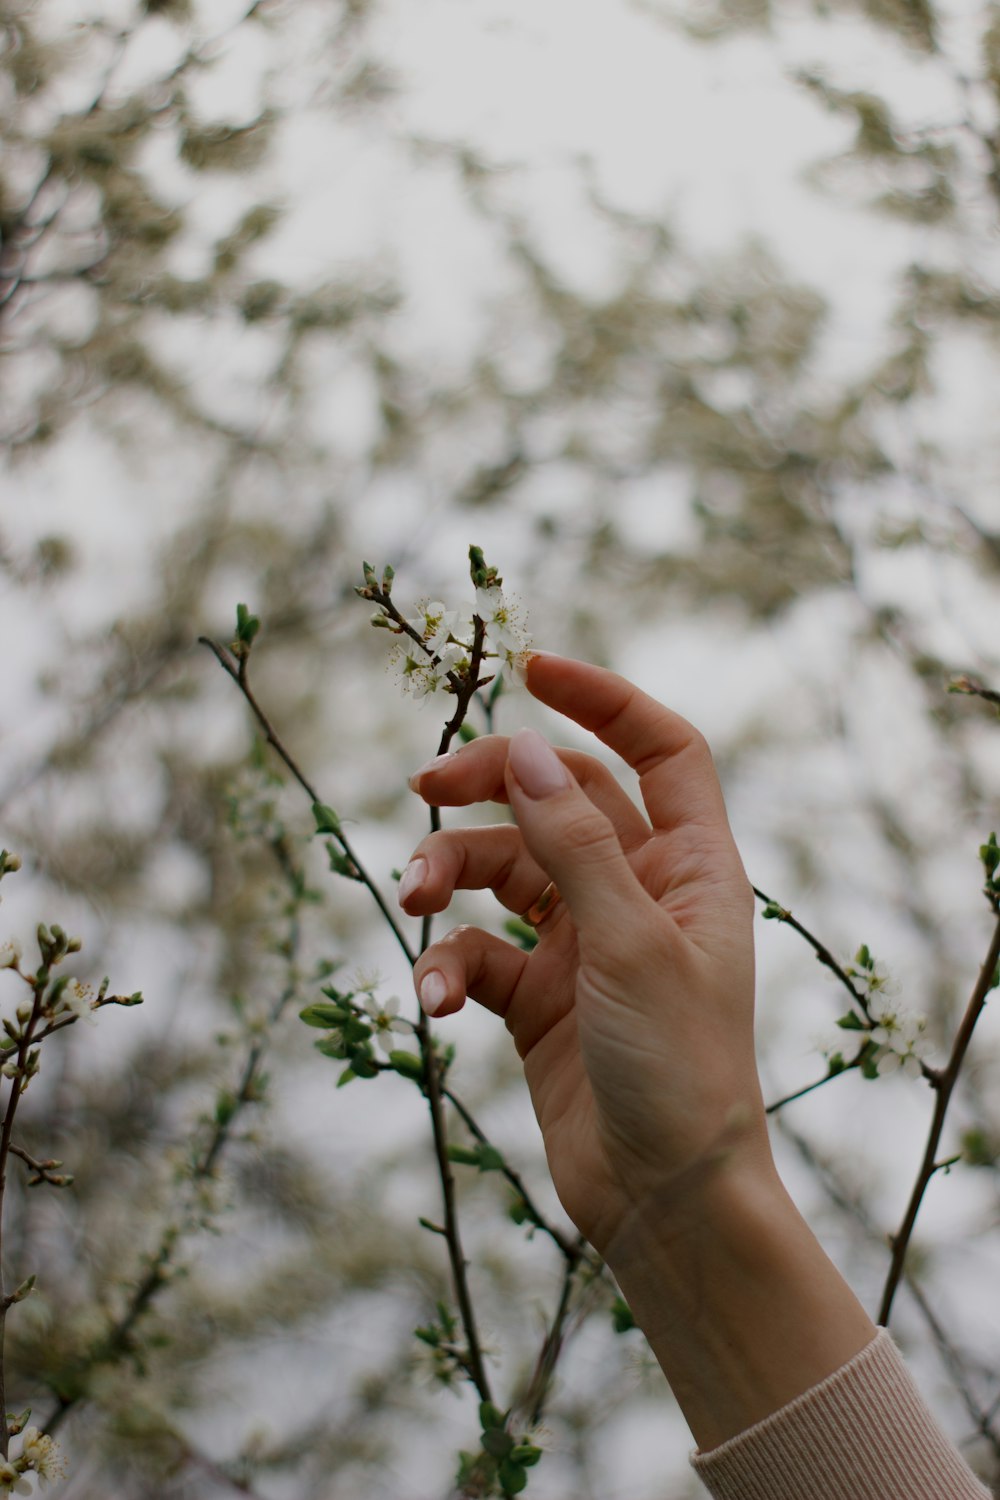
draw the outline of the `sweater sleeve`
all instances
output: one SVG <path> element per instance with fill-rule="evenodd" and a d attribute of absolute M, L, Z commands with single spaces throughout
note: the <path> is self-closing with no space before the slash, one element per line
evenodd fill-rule
<path fill-rule="evenodd" d="M 930 1415 L 889 1333 L 881 1328 L 873 1341 L 839 1370 L 768 1417 L 710 1451 L 691 1455 L 691 1464 L 715 1500 L 990 1500 L 990 1492 L 982 1486 Z"/>

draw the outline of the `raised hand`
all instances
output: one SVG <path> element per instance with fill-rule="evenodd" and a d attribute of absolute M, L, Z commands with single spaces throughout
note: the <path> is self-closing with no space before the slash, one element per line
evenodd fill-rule
<path fill-rule="evenodd" d="M 524 914 L 553 880 L 561 896 L 539 922 L 539 942 L 531 954 L 473 926 L 457 927 L 423 953 L 414 974 L 423 1007 L 439 1017 L 461 1009 L 467 995 L 505 1019 L 521 1057 L 559 1197 L 579 1229 L 607 1255 L 636 1212 L 654 1204 L 658 1214 L 697 1196 L 722 1168 L 768 1166 L 770 1157 L 753 1047 L 753 897 L 729 828 L 722 796 L 707 745 L 692 726 L 611 672 L 580 662 L 539 654 L 530 660 L 527 685 L 535 697 L 589 729 L 638 774 L 645 818 L 602 763 L 576 750 L 554 751 L 535 731 L 479 739 L 417 773 L 412 783 L 424 800 L 443 807 L 509 801 L 517 823 L 433 832 L 418 847 L 400 885 L 400 903 L 414 916 L 443 911 L 457 888 L 491 888 L 507 909 Z"/>

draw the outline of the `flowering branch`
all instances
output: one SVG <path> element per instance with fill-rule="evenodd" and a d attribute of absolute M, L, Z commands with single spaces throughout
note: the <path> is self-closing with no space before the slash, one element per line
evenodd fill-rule
<path fill-rule="evenodd" d="M 314 809 L 328 810 L 289 752 L 254 695 L 248 680 L 248 663 L 251 645 L 259 627 L 259 619 L 248 614 L 244 606 L 240 606 L 238 613 L 238 633 L 230 652 L 206 636 L 198 638 L 216 657 L 222 667 L 236 683 L 251 709 L 268 742 L 309 797 Z M 365 884 L 411 965 L 416 962 L 416 958 L 378 888 L 361 863 L 334 815 L 328 826 L 318 830 L 331 834 L 340 846 L 349 868 L 356 872 L 353 877 Z"/>
<path fill-rule="evenodd" d="M 988 994 L 997 986 L 1000 961 L 1000 897 L 993 895 L 989 897 L 996 917 L 989 947 L 954 1041 L 947 1065 L 935 1078 L 936 1102 L 923 1158 L 901 1226 L 891 1239 L 892 1257 L 878 1316 L 878 1323 L 887 1325 L 895 1293 L 903 1272 L 907 1252 L 921 1204 L 928 1185 L 934 1175 L 944 1164 L 937 1161 L 938 1149 L 951 1096 L 976 1026 L 985 1006 Z M 996 882 L 988 868 L 987 892 Z"/>
<path fill-rule="evenodd" d="M 304 877 L 293 858 L 287 837 L 281 831 L 268 842 L 291 891 L 287 930 L 281 946 L 288 972 L 287 980 L 269 1009 L 264 1030 L 251 1041 L 233 1087 L 220 1091 L 207 1137 L 187 1171 L 188 1187 L 196 1190 L 214 1177 L 220 1158 L 232 1138 L 233 1129 L 246 1107 L 263 1100 L 262 1065 L 270 1032 L 299 992 L 300 984 L 297 962 L 301 939 L 300 905 L 306 894 Z M 133 1332 L 148 1308 L 169 1281 L 176 1253 L 186 1226 L 176 1221 L 167 1224 L 121 1316 L 111 1325 L 74 1370 L 69 1392 L 58 1394 L 57 1403 L 43 1426 L 51 1435 L 86 1394 L 85 1374 L 101 1364 L 114 1364 L 134 1349 Z"/>

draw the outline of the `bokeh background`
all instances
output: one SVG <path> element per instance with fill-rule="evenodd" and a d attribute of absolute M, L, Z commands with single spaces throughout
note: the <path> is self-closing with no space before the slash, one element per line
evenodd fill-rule
<path fill-rule="evenodd" d="M 259 744 L 244 703 L 197 637 L 231 640 L 240 600 L 264 621 L 252 662 L 258 697 L 385 889 L 425 828 L 405 776 L 435 752 L 441 718 L 400 697 L 356 588 L 363 560 L 396 566 L 398 600 L 468 600 L 467 545 L 479 544 L 527 609 L 536 644 L 610 664 L 695 721 L 711 738 L 750 876 L 846 960 L 866 942 L 945 1056 L 989 939 L 977 847 L 999 822 L 1000 728 L 988 703 L 946 691 L 959 673 L 1000 689 L 1000 260 L 1000 7 L 975 0 L 684 1 L 350 0 L 244 3 L 3 1 L 0 91 L 0 436 L 1 843 L 25 861 L 4 887 L 0 940 L 55 919 L 85 939 L 78 973 L 147 999 L 53 1040 L 25 1107 L 24 1144 L 76 1173 L 69 1191 L 7 1185 L 7 1274 L 38 1272 L 40 1290 L 8 1319 L 8 1399 L 56 1421 L 70 1461 L 69 1496 L 430 1500 L 447 1494 L 459 1449 L 477 1441 L 473 1396 L 434 1385 L 413 1332 L 449 1293 L 444 1249 L 417 1221 L 438 1214 L 438 1187 L 419 1093 L 391 1076 L 342 1088 L 296 1012 L 317 997 L 323 964 L 378 971 L 412 1017 L 410 979 L 365 893 L 330 872 L 305 801 Z M 987 1481 L 1000 1475 L 997 1265 L 1000 1036 L 986 1009 L 945 1137 L 956 1164 L 932 1182 L 892 1326 L 936 1412 Z M 925 1083 L 849 1073 L 774 1115 L 775 1148 L 792 1191 L 872 1311 L 932 1113 Z M 677 1500 L 700 1492 L 686 1462 L 691 1439 L 637 1333 L 617 1334 L 599 1289 L 572 1322 L 529 1491 L 541 1500 Z M 496 1385 L 513 1399 L 533 1364 L 560 1289 L 559 1255 L 508 1218 L 509 1193 L 493 1173 L 461 1177 L 465 1235 Z M 759 1036 L 768 1099 L 822 1077 L 844 1000 L 793 932 L 761 924 Z M 521 1077 L 494 1022 L 471 1009 L 440 1028 L 457 1047 L 454 1086 L 557 1219 Z M 533 723 L 566 744 L 584 741 L 516 692 L 497 704 L 498 729 Z M 503 924 L 489 900 L 467 896 L 453 918 Z"/>

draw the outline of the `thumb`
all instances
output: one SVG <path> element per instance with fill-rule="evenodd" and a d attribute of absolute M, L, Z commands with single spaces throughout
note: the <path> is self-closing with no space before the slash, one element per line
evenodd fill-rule
<path fill-rule="evenodd" d="M 588 797 L 542 735 L 531 729 L 521 729 L 510 740 L 505 778 L 509 801 L 530 855 L 555 882 L 581 936 L 611 930 L 625 931 L 634 923 L 637 903 L 644 904 L 649 898 L 629 866 L 611 822 Z"/>

